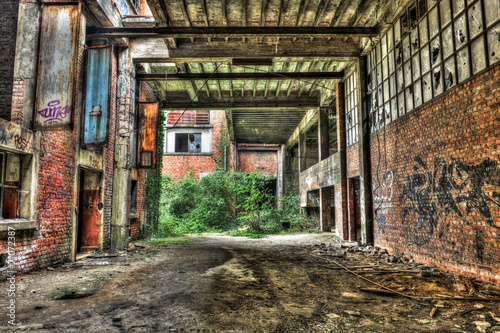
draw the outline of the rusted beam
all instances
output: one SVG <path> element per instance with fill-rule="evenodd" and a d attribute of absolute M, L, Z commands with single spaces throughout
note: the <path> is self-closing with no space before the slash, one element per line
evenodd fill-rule
<path fill-rule="evenodd" d="M 319 101 L 316 99 L 299 99 L 277 100 L 272 99 L 259 101 L 252 101 L 252 99 L 239 101 L 220 101 L 214 98 L 208 99 L 207 101 L 193 102 L 186 100 L 168 100 L 168 96 L 167 99 L 163 104 L 165 109 L 180 109 L 189 108 L 189 110 L 218 109 L 230 109 L 234 110 L 239 109 L 246 109 L 250 108 L 255 109 L 278 108 L 305 109 L 319 106 Z"/>
<path fill-rule="evenodd" d="M 87 38 L 187 38 L 226 37 L 230 38 L 253 37 L 259 36 L 264 37 L 323 37 L 346 36 L 369 37 L 376 37 L 379 31 L 377 27 L 142 27 L 138 28 L 124 27 L 107 28 L 99 27 L 87 27 Z"/>
<path fill-rule="evenodd" d="M 213 80 L 265 80 L 269 79 L 280 80 L 303 79 L 341 79 L 345 76 L 343 72 L 272 72 L 268 73 L 188 73 L 166 74 L 136 74 L 136 80 L 144 81 L 167 80 L 174 80 L 178 81 L 187 80 L 204 80 L 208 79 Z"/>

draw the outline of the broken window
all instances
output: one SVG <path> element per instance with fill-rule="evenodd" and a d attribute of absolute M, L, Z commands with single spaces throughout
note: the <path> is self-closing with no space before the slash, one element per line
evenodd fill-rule
<path fill-rule="evenodd" d="M 194 153 L 201 153 L 201 133 L 175 133 L 175 152 Z"/>
<path fill-rule="evenodd" d="M 357 90 L 357 85 L 356 78 L 354 72 L 347 80 L 345 87 L 346 87 L 345 96 L 346 117 L 345 124 L 346 128 L 346 132 L 347 146 L 350 146 L 358 142 L 358 123 Z"/>
<path fill-rule="evenodd" d="M 445 59 L 452 55 L 454 51 L 453 40 L 453 34 L 451 25 L 450 25 L 443 30 L 442 34 L 443 52 L 443 56 Z"/>
<path fill-rule="evenodd" d="M 432 83 L 431 74 L 429 73 L 425 75 L 424 76 L 422 80 L 423 97 L 423 101 L 424 103 L 430 101 L 432 98 Z"/>
<path fill-rule="evenodd" d="M 468 16 L 469 24 L 469 31 L 471 38 L 473 38 L 483 32 L 483 25 L 481 11 L 481 2 L 477 2 L 469 8 L 467 18 Z"/>
<path fill-rule="evenodd" d="M 418 80 L 413 84 L 414 105 L 415 109 L 416 108 L 423 104 L 422 97 L 421 86 L 421 82 L 422 81 Z"/>
<path fill-rule="evenodd" d="M 405 110 L 405 101 L 404 94 L 402 91 L 398 96 L 398 109 L 399 117 L 400 117 L 406 113 Z"/>
<path fill-rule="evenodd" d="M 419 79 L 421 74 L 420 71 L 420 57 L 419 53 L 417 53 L 413 56 L 412 61 L 413 81 L 417 80 Z"/>
<path fill-rule="evenodd" d="M 452 0 L 453 2 L 453 11 L 454 17 L 455 17 L 465 9 L 465 0 Z M 490 0 L 485 0 L 488 1 L 492 1 Z"/>
<path fill-rule="evenodd" d="M 434 92 L 434 97 L 435 97 L 440 94 L 444 91 L 442 68 L 443 67 L 439 66 L 435 68 L 434 69 L 432 73 L 433 77 L 432 77 Z"/>
<path fill-rule="evenodd" d="M 0 153 L 0 215 L 1 219 L 14 219 L 19 217 L 19 200 L 21 181 L 22 159 L 22 155 L 9 153 L 2 151 Z"/>
<path fill-rule="evenodd" d="M 455 85 L 456 84 L 455 65 L 455 60 L 453 57 L 451 58 L 445 62 L 445 71 L 444 76 L 445 84 L 445 88 L 448 89 Z"/>
<path fill-rule="evenodd" d="M 402 46 L 403 50 L 403 60 L 405 61 L 409 59 L 410 57 L 410 36 L 405 36 L 407 37 L 404 37 Z"/>
<path fill-rule="evenodd" d="M 465 48 L 457 52 L 457 69 L 458 83 L 462 82 L 468 78 L 469 78 L 470 74 L 470 70 L 469 55 L 468 48 Z"/>
<path fill-rule="evenodd" d="M 460 48 L 468 42 L 467 29 L 465 19 L 465 14 L 462 14 L 454 23 L 455 40 L 456 50 L 460 49 Z"/>
<path fill-rule="evenodd" d="M 404 73 L 405 87 L 406 87 L 410 85 L 412 81 L 412 74 L 411 61 L 407 61 L 404 66 Z"/>
<path fill-rule="evenodd" d="M 484 44 L 484 36 L 482 36 L 476 40 L 471 43 L 472 60 L 472 64 L 473 74 L 475 74 L 482 70 L 486 68 L 486 60 Z"/>

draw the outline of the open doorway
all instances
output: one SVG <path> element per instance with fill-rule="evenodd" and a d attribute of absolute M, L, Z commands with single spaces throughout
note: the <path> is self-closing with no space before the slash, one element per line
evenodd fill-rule
<path fill-rule="evenodd" d="M 77 253 L 94 251 L 97 250 L 99 243 L 99 229 L 100 211 L 99 213 L 100 198 L 99 191 L 100 187 L 101 173 L 83 169 L 80 171 L 79 188 L 79 197 L 77 245 Z"/>
<path fill-rule="evenodd" d="M 359 177 L 348 178 L 349 194 L 349 238 L 351 241 L 360 240 L 361 238 L 361 213 L 360 206 L 361 208 L 360 193 L 360 181 Z"/>

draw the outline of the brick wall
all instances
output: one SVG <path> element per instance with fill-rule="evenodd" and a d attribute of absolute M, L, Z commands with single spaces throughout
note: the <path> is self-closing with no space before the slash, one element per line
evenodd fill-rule
<path fill-rule="evenodd" d="M 277 151 L 249 150 L 239 150 L 238 153 L 238 172 L 252 172 L 256 171 L 260 168 L 259 172 L 265 174 L 272 174 L 277 175 Z"/>
<path fill-rule="evenodd" d="M 162 175 L 168 175 L 174 179 L 179 179 L 185 177 L 190 170 L 193 170 L 195 176 L 198 178 L 200 173 L 215 172 L 216 164 L 212 157 L 213 156 L 187 155 L 165 155 L 163 158 L 163 166 Z M 221 110 L 212 110 L 213 118 L 213 138 L 212 147 L 213 153 L 217 153 L 217 147 L 221 137 L 221 132 L 225 125 L 225 111 Z"/>
<path fill-rule="evenodd" d="M 17 0 L 2 0 L 0 3 L 0 58 L 0 118 L 10 120 L 11 116 L 11 111 L 13 86 L 14 64 L 16 46 L 17 28 L 17 24 L 19 1 Z"/>
<path fill-rule="evenodd" d="M 346 149 L 347 169 L 347 178 L 351 178 L 359 176 L 359 143 L 356 143 Z"/>
<path fill-rule="evenodd" d="M 103 158 L 105 159 L 104 182 L 103 232 L 103 248 L 110 248 L 110 228 L 112 216 L 113 180 L 114 182 L 114 156 L 116 132 L 116 119 L 117 115 L 116 104 L 116 97 L 118 73 L 118 61 L 115 47 L 113 48 L 111 66 L 111 82 L 110 93 L 109 126 L 108 130 L 109 136 L 108 141 L 103 152 Z"/>
<path fill-rule="evenodd" d="M 454 88 L 427 104 L 394 122 L 371 136 L 371 157 L 373 181 L 374 222 L 375 244 L 386 248 L 390 252 L 494 282 L 500 282 L 500 156 L 500 67 L 498 65 Z"/>

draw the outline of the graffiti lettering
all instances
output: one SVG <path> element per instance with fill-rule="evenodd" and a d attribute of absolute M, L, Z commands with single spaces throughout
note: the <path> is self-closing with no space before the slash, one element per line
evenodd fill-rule
<path fill-rule="evenodd" d="M 500 224 L 495 224 L 491 213 L 490 206 L 500 207 L 500 189 L 493 190 L 492 186 L 500 186 L 500 165 L 497 161 L 488 159 L 476 165 L 469 165 L 461 162 L 453 157 L 451 162 L 447 163 L 442 159 L 435 159 L 433 171 L 429 170 L 422 158 L 414 158 L 417 164 L 414 168 L 415 173 L 405 178 L 401 197 L 404 219 L 411 244 L 421 245 L 429 243 L 429 238 L 437 231 L 440 239 L 449 226 L 448 216 L 454 212 L 465 224 L 472 225 L 465 217 L 476 211 L 483 217 L 490 226 L 500 229 Z"/>
<path fill-rule="evenodd" d="M 99 161 L 97 160 L 92 160 L 91 165 L 93 168 L 99 168 Z"/>
<path fill-rule="evenodd" d="M 16 134 L 14 137 L 14 141 L 17 149 L 27 152 L 33 152 L 38 151 L 33 145 L 31 141 L 27 139 L 20 136 L 21 135 Z"/>
<path fill-rule="evenodd" d="M 6 145 L 9 140 L 12 139 L 12 133 L 9 137 L 8 134 L 4 129 L 0 129 L 0 143 Z"/>
<path fill-rule="evenodd" d="M 393 182 L 394 178 L 393 171 L 389 170 L 390 171 L 383 172 L 381 176 L 375 175 L 372 187 L 373 187 L 373 196 L 375 207 L 375 214 L 388 214 L 391 207 L 391 202 L 393 194 Z"/>
<path fill-rule="evenodd" d="M 385 231 L 385 230 L 387 226 L 388 222 L 385 216 L 380 216 L 376 218 L 375 221 L 378 226 L 379 231 Z"/>
<path fill-rule="evenodd" d="M 43 194 L 42 209 L 46 209 L 49 203 L 55 200 L 59 200 L 61 199 L 68 198 L 69 197 L 69 193 L 66 189 L 61 186 L 53 185 L 45 185 L 43 189 Z"/>
<path fill-rule="evenodd" d="M 59 100 L 53 100 L 47 104 L 47 108 L 37 111 L 43 118 L 48 118 L 43 122 L 46 123 L 53 124 L 64 120 L 71 111 L 71 106 L 67 105 L 63 106 L 58 105 L 61 103 Z"/>

